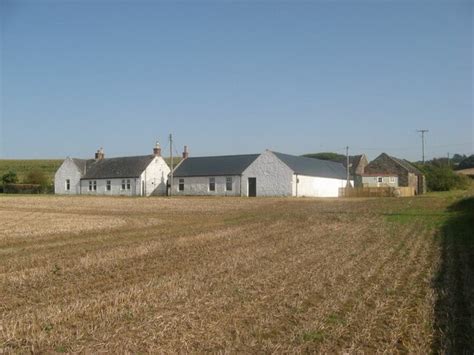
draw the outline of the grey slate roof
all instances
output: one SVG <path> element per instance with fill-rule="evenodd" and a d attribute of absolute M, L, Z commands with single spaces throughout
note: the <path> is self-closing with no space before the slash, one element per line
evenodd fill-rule
<path fill-rule="evenodd" d="M 87 159 L 89 160 L 84 159 L 72 158 L 73 161 L 83 175 L 86 172 L 88 167 L 92 165 L 95 161 L 94 159 Z"/>
<path fill-rule="evenodd" d="M 108 158 L 100 160 L 88 160 L 74 159 L 75 164 L 81 169 L 85 168 L 85 173 L 82 177 L 82 179 L 96 179 L 119 178 L 134 178 L 139 177 L 156 156 L 152 155 L 147 155 L 145 156 L 122 157 L 114 158 Z M 84 170 L 80 170 L 82 171 L 84 174 Z"/>
<path fill-rule="evenodd" d="M 317 177 L 321 177 L 341 179 L 346 179 L 347 175 L 346 170 L 342 164 L 336 162 L 312 158 L 289 155 L 281 153 L 273 152 L 278 158 L 297 174 L 301 175 Z"/>
<path fill-rule="evenodd" d="M 178 166 L 174 172 L 175 177 L 207 176 L 222 176 L 241 175 L 250 164 L 258 158 L 259 154 L 251 154 L 249 155 L 235 155 L 221 156 L 199 157 L 191 157 L 186 159 Z"/>

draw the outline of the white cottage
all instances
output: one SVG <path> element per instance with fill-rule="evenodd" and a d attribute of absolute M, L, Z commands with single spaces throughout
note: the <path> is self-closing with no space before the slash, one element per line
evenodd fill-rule
<path fill-rule="evenodd" d="M 56 194 L 82 195 L 114 195 L 137 196 L 165 195 L 168 177 L 170 170 L 167 164 L 161 156 L 161 150 L 158 143 L 153 150 L 153 154 L 142 156 L 105 158 L 102 148 L 95 153 L 95 159 L 85 159 L 67 158 L 56 172 L 54 182 Z"/>
<path fill-rule="evenodd" d="M 346 171 L 342 164 L 333 162 L 278 153 L 267 150 L 260 154 L 186 158 L 179 164 L 174 172 L 172 184 L 172 195 L 209 195 L 232 196 L 263 196 L 324 197 L 339 197 L 339 188 L 347 186 Z"/>

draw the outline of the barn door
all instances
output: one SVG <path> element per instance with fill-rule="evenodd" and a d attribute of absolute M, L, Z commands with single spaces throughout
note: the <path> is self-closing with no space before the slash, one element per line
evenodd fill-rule
<path fill-rule="evenodd" d="M 248 178 L 248 196 L 251 197 L 256 197 L 257 195 L 257 191 L 256 178 Z"/>

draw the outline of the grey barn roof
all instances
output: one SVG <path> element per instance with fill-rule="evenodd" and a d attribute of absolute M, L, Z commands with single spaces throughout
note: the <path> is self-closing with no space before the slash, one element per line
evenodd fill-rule
<path fill-rule="evenodd" d="M 221 156 L 199 157 L 191 157 L 186 159 L 178 166 L 174 172 L 175 177 L 206 176 L 220 176 L 241 175 L 250 164 L 257 159 L 260 154 L 250 154 L 248 155 L 235 155 Z"/>
<path fill-rule="evenodd" d="M 297 174 L 301 175 L 317 177 L 322 177 L 340 179 L 346 179 L 347 175 L 346 170 L 342 164 L 335 162 L 312 158 L 296 156 L 281 153 L 273 152 L 278 158 Z"/>
<path fill-rule="evenodd" d="M 196 157 L 188 158 L 179 165 L 174 172 L 174 177 L 212 176 L 218 176 L 241 175 L 249 165 L 250 166 L 261 154 L 251 154 L 249 155 L 234 155 L 224 156 Z M 346 179 L 346 171 L 343 165 L 339 163 L 311 158 L 294 156 L 276 152 L 272 152 L 279 159 L 297 174 L 309 176 Z"/>
<path fill-rule="evenodd" d="M 85 173 L 82 178 L 83 179 L 132 178 L 138 178 L 155 157 L 154 155 L 147 155 L 145 156 L 122 157 L 114 158 L 108 158 L 100 160 L 88 160 L 74 159 L 75 163 L 80 169 L 85 169 Z M 82 171 L 84 174 L 84 170 L 80 170 Z"/>

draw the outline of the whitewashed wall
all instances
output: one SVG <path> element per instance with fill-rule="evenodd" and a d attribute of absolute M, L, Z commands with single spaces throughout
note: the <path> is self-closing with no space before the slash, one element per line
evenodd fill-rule
<path fill-rule="evenodd" d="M 339 197 L 339 188 L 345 187 L 347 182 L 345 179 L 337 179 L 318 177 L 299 175 L 293 177 L 293 196 L 304 197 Z M 296 186 L 297 178 L 299 182 Z M 351 179 L 351 184 L 353 187 L 353 182 Z"/>
<path fill-rule="evenodd" d="M 143 194 L 147 196 L 151 196 L 152 195 L 157 196 L 162 195 L 160 196 L 166 195 L 168 176 L 170 172 L 170 169 L 162 157 L 155 157 L 142 174 L 141 177 L 141 181 L 145 182 L 144 189 L 138 190 Z"/>
<path fill-rule="evenodd" d="M 382 186 L 398 187 L 398 176 L 388 177 L 390 176 L 379 176 L 382 178 L 382 182 L 378 182 L 379 177 L 375 176 L 362 176 L 362 182 L 363 186 L 372 187 L 384 187 Z"/>
<path fill-rule="evenodd" d="M 256 177 L 257 191 L 257 196 L 292 196 L 292 185 L 293 171 L 270 151 L 267 150 L 258 157 L 244 172 L 242 176 L 242 196 L 248 196 L 248 178 Z"/>
<path fill-rule="evenodd" d="M 226 191 L 226 180 L 227 176 L 214 176 L 216 185 L 215 191 L 209 191 L 209 182 L 210 176 L 203 177 L 173 177 L 173 188 L 172 195 L 194 195 L 201 196 L 205 195 L 214 196 L 240 196 L 240 184 L 241 176 L 232 176 L 233 182 L 232 191 Z M 179 191 L 179 180 L 184 178 L 184 191 Z"/>
<path fill-rule="evenodd" d="M 79 169 L 72 159 L 68 157 L 65 160 L 56 172 L 54 180 L 54 186 L 55 194 L 67 194 L 74 195 L 80 193 L 80 183 L 81 173 Z M 66 181 L 68 178 L 70 181 L 70 189 L 68 192 L 66 189 Z"/>
<path fill-rule="evenodd" d="M 114 196 L 112 195 L 131 196 L 139 196 L 141 192 L 140 188 L 141 184 L 141 178 L 135 178 L 123 179 L 99 179 L 81 180 L 81 194 L 86 195 L 107 195 Z M 89 191 L 89 181 L 97 181 L 97 191 Z M 130 180 L 130 190 L 122 189 L 122 180 L 125 180 L 125 186 L 127 180 Z M 111 190 L 107 192 L 106 185 L 108 180 L 112 181 L 111 182 Z"/>

